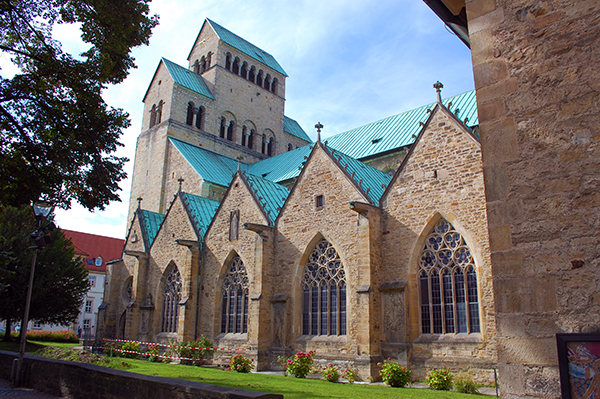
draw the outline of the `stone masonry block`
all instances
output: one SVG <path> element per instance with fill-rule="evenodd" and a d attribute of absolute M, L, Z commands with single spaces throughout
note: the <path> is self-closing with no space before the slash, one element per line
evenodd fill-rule
<path fill-rule="evenodd" d="M 489 230 L 490 240 L 490 248 L 492 252 L 499 251 L 506 251 L 512 249 L 512 242 L 510 229 L 510 225 L 505 225 L 501 226 L 490 226 Z"/>
<path fill-rule="evenodd" d="M 500 362 L 513 363 L 525 363 L 531 365 L 552 365 L 557 363 L 557 356 L 556 341 L 554 337 L 550 338 L 532 338 L 498 338 L 498 357 Z"/>
<path fill-rule="evenodd" d="M 495 10 L 496 8 L 495 4 L 495 0 L 474 0 L 466 3 L 467 16 L 469 20 L 473 20 L 477 18 Z"/>
<path fill-rule="evenodd" d="M 519 154 L 515 122 L 513 117 L 506 118 L 490 122 L 481 122 L 482 132 L 481 137 L 482 143 L 482 147 L 489 150 L 483 154 L 484 160 L 484 164 L 494 164 L 500 162 L 510 161 L 516 159 Z M 487 132 L 488 134 L 482 133 Z"/>
<path fill-rule="evenodd" d="M 470 34 L 478 32 L 484 29 L 488 29 L 493 27 L 504 21 L 504 12 L 502 8 L 499 8 L 495 10 L 487 13 L 475 19 L 469 20 L 469 30 Z"/>
<path fill-rule="evenodd" d="M 499 59 L 494 59 L 474 66 L 474 74 L 476 86 L 478 90 L 481 88 L 508 78 L 508 67 L 506 61 Z"/>
<path fill-rule="evenodd" d="M 501 252 L 497 251 L 492 253 L 491 257 L 492 261 L 492 269 L 494 276 L 502 276 L 506 275 L 513 276 L 520 276 L 523 272 L 523 255 L 520 251 L 514 250 Z"/>

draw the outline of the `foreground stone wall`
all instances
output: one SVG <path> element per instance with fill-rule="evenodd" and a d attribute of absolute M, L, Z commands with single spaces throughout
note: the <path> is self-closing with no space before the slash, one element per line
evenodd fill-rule
<path fill-rule="evenodd" d="M 597 0 L 558 0 L 538 1 L 512 0 L 472 0 L 466 2 L 479 114 L 497 318 L 500 389 L 504 398 L 537 397 L 559 397 L 559 387 L 555 333 L 599 332 L 600 304 L 598 267 L 600 255 L 598 231 L 600 224 L 600 52 L 600 6 Z"/>
<path fill-rule="evenodd" d="M 25 387 L 31 388 L 54 395 L 67 398 L 104 399 L 119 399 L 123 398 L 138 399 L 169 399 L 173 398 L 188 399 L 196 398 L 215 399 L 240 399 L 244 398 L 267 399 L 283 399 L 283 395 L 216 386 L 171 378 L 147 376 L 139 374 L 92 365 L 44 358 L 33 356 L 25 356 L 23 367 L 23 383 Z M 16 353 L 0 351 L 0 378 L 10 379 L 10 372 L 13 359 L 17 357 Z"/>

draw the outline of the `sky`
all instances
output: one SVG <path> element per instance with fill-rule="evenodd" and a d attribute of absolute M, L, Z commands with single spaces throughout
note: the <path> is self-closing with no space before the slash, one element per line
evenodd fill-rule
<path fill-rule="evenodd" d="M 151 13 L 160 15 L 160 24 L 154 29 L 148 46 L 135 48 L 132 52 L 137 66 L 123 83 L 106 89 L 103 98 L 112 107 L 124 109 L 131 117 L 131 126 L 122 134 L 121 141 L 124 145 L 116 155 L 129 157 L 126 169 L 128 176 L 132 175 L 136 143 L 141 127 L 143 107 L 142 99 L 162 56 L 187 68 L 186 59 L 205 18 L 209 18 L 274 56 L 287 73 L 285 114 L 298 121 L 312 139 L 316 140 L 315 123 L 320 122 L 324 125 L 323 138 L 436 101 L 436 95 L 432 85 L 439 80 L 444 84 L 442 97 L 449 97 L 474 89 L 470 51 L 421 0 L 153 0 L 150 4 Z M 128 227 L 126 222 L 131 182 L 129 178 L 120 184 L 122 202 L 113 202 L 103 211 L 89 212 L 75 203 L 68 211 L 56 210 L 56 221 L 60 228 L 125 239 Z M 63 44 L 64 49 L 76 55 L 88 49 L 80 40 L 77 25 L 59 25 L 53 33 Z M 3 73 L 10 72 L 5 60 L 0 60 Z"/>

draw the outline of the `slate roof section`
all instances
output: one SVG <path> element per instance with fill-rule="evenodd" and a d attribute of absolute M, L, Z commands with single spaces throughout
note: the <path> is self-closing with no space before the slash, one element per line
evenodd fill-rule
<path fill-rule="evenodd" d="M 233 176 L 237 170 L 238 161 L 193 145 L 171 137 L 169 137 L 169 140 L 188 162 L 197 173 L 206 181 L 224 186 L 225 187 L 229 186 Z"/>
<path fill-rule="evenodd" d="M 211 20 L 207 18 L 206 20 L 210 23 L 211 26 L 222 41 L 233 47 L 261 63 L 282 74 L 287 77 L 288 76 L 285 71 L 272 55 L 252 44 Z"/>
<path fill-rule="evenodd" d="M 121 259 L 125 241 L 121 239 L 86 233 L 63 229 L 61 229 L 67 238 L 71 240 L 76 250 L 76 254 L 83 257 L 83 261 L 86 268 L 91 271 L 106 272 L 106 264 L 111 261 Z M 98 257 L 102 257 L 103 261 L 102 266 L 96 266 L 95 261 Z M 92 259 L 92 265 L 87 261 Z"/>
<path fill-rule="evenodd" d="M 312 143 L 312 140 L 310 138 L 298 123 L 298 122 L 291 118 L 284 116 L 284 131 L 310 143 Z"/>
<path fill-rule="evenodd" d="M 196 232 L 201 240 L 203 239 L 210 224 L 219 206 L 219 202 L 218 201 L 202 197 L 188 193 L 182 193 L 182 200 L 185 206 L 192 218 Z"/>
<path fill-rule="evenodd" d="M 436 104 L 436 102 L 377 121 L 327 138 L 327 145 L 347 155 L 357 159 L 365 158 L 412 144 L 422 128 L 421 123 L 425 123 L 429 116 L 429 112 Z M 442 103 L 454 113 L 458 110 L 458 118 L 463 121 L 467 118 L 467 126 L 471 128 L 478 125 L 477 107 L 475 94 L 475 90 L 442 100 Z"/>
<path fill-rule="evenodd" d="M 170 61 L 162 56 L 162 59 L 175 83 L 191 90 L 208 98 L 214 100 L 215 98 L 210 91 L 203 78 L 199 75 L 190 70 Z"/>
<path fill-rule="evenodd" d="M 243 174 L 260 203 L 268 217 L 272 226 L 290 192 L 286 187 L 254 175 L 248 174 Z"/>
<path fill-rule="evenodd" d="M 392 177 L 381 171 L 338 151 L 336 151 L 326 147 L 341 168 L 360 186 L 363 191 L 372 202 L 377 205 L 387 186 L 392 179 Z"/>
<path fill-rule="evenodd" d="M 156 236 L 165 218 L 165 215 L 158 213 L 142 209 L 138 209 L 139 220 L 145 244 L 147 249 L 151 247 Z"/>

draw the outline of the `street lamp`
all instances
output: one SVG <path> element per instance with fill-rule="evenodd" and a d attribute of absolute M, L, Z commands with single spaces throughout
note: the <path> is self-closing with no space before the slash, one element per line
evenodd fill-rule
<path fill-rule="evenodd" d="M 22 368 L 26 342 L 26 336 L 34 277 L 35 268 L 38 250 L 43 249 L 49 242 L 49 237 L 46 236 L 46 231 L 51 231 L 55 229 L 55 224 L 51 222 L 43 226 L 46 219 L 51 212 L 53 207 L 50 203 L 42 201 L 36 201 L 33 205 L 33 209 L 37 223 L 37 229 L 29 235 L 35 244 L 29 248 L 34 250 L 32 261 L 25 310 L 21 325 L 20 334 L 21 334 L 19 355 L 15 377 L 15 385 L 19 387 L 22 382 Z"/>

